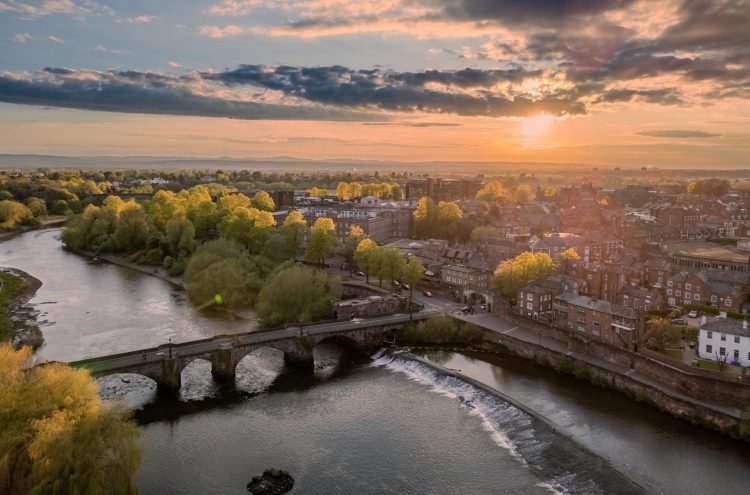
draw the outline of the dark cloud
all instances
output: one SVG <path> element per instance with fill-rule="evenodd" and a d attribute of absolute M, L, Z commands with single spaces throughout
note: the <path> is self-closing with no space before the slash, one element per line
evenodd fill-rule
<path fill-rule="evenodd" d="M 679 91 L 675 88 L 670 88 L 641 90 L 621 88 L 623 89 L 610 89 L 601 94 L 593 103 L 608 103 L 629 102 L 637 99 L 644 102 L 665 105 L 678 105 L 686 103 L 679 95 Z"/>
<path fill-rule="evenodd" d="M 442 127 L 459 127 L 463 125 L 458 123 L 438 122 L 367 122 L 362 125 L 371 126 L 391 126 L 408 127 L 419 128 Z"/>
<path fill-rule="evenodd" d="M 44 69 L 45 73 L 59 75 L 55 78 L 18 78 L 0 74 L 0 101 L 9 103 L 41 105 L 91 110 L 134 113 L 221 117 L 254 120 L 341 120 L 345 121 L 380 120 L 378 116 L 344 110 L 280 105 L 230 100 L 197 94 L 177 84 L 179 80 L 168 76 L 154 77 L 130 71 L 122 77 L 117 73 L 86 73 L 93 78 L 60 78 L 60 74 L 68 76 L 79 76 L 80 72 L 67 69 Z"/>
<path fill-rule="evenodd" d="M 673 138 L 683 139 L 692 138 L 709 138 L 722 136 L 720 134 L 707 132 L 696 130 L 650 130 L 648 131 L 642 131 L 637 133 L 638 135 L 650 137 Z"/>

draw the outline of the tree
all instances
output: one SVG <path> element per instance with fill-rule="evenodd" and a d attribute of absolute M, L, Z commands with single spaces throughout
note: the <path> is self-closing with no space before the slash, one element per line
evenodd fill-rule
<path fill-rule="evenodd" d="M 7 230 L 11 230 L 16 228 L 22 224 L 30 221 L 33 219 L 33 215 L 30 209 L 21 203 L 10 200 L 0 201 L 0 228 Z"/>
<path fill-rule="evenodd" d="M 730 185 L 728 181 L 724 179 L 712 178 L 707 179 L 703 179 L 691 182 L 687 187 L 687 192 L 691 194 L 695 194 L 703 196 L 718 198 L 723 196 L 730 190 Z"/>
<path fill-rule="evenodd" d="M 312 188 L 308 190 L 308 195 L 311 197 L 315 197 L 322 198 L 324 197 L 328 194 L 326 190 L 318 187 L 312 187 Z"/>
<path fill-rule="evenodd" d="M 266 191 L 260 191 L 254 195 L 251 202 L 251 206 L 259 210 L 269 212 L 273 212 L 275 209 L 275 204 L 272 198 Z"/>
<path fill-rule="evenodd" d="M 569 275 L 570 266 L 578 264 L 581 260 L 580 256 L 577 251 L 572 248 L 568 248 L 558 255 L 557 265 L 562 271 L 565 275 Z"/>
<path fill-rule="evenodd" d="M 195 249 L 195 229 L 192 223 L 184 214 L 180 213 L 169 220 L 166 226 L 166 238 L 169 243 L 171 255 L 179 257 L 185 257 L 190 255 Z"/>
<path fill-rule="evenodd" d="M 347 200 L 351 199 L 349 191 L 349 187 L 348 183 L 344 182 L 339 182 L 337 186 L 336 192 L 336 196 L 341 200 Z"/>
<path fill-rule="evenodd" d="M 531 201 L 535 198 L 535 193 L 529 185 L 525 184 L 520 184 L 517 188 L 515 192 L 515 198 L 516 202 L 522 205 L 527 203 Z"/>
<path fill-rule="evenodd" d="M 415 256 L 411 256 L 405 264 L 402 275 L 402 280 L 409 285 L 410 305 L 410 320 L 411 318 L 411 309 L 413 301 L 413 296 L 416 285 L 422 278 L 425 272 L 425 268 L 421 261 Z"/>
<path fill-rule="evenodd" d="M 394 280 L 400 277 L 404 270 L 406 264 L 400 250 L 394 247 L 385 247 L 380 252 L 380 259 L 378 275 L 380 280 L 387 280 L 393 287 Z"/>
<path fill-rule="evenodd" d="M 118 215 L 116 227 L 113 237 L 118 249 L 128 252 L 133 252 L 144 247 L 149 234 L 149 226 L 147 217 L 142 207 L 138 204 L 131 200 L 123 205 Z"/>
<path fill-rule="evenodd" d="M 291 259 L 295 259 L 296 255 L 298 252 L 305 233 L 307 229 L 307 224 L 303 216 L 297 209 L 288 214 L 281 229 L 282 234 L 287 239 L 289 252 Z"/>
<path fill-rule="evenodd" d="M 416 210 L 414 212 L 415 232 L 417 238 L 424 239 L 434 236 L 435 227 L 438 220 L 438 212 L 437 207 L 432 199 L 428 197 L 422 197 L 418 202 Z"/>
<path fill-rule="evenodd" d="M 25 204 L 29 209 L 35 217 L 38 217 L 47 215 L 47 211 L 46 204 L 42 199 L 35 197 L 30 197 L 25 200 Z"/>
<path fill-rule="evenodd" d="M 306 323 L 325 318 L 330 314 L 332 301 L 340 296 L 341 284 L 339 277 L 328 275 L 324 272 L 307 267 L 294 265 L 290 262 L 277 269 L 269 278 L 258 296 L 258 300 L 256 310 L 264 326 L 276 326 L 297 323 Z"/>
<path fill-rule="evenodd" d="M 98 388 L 87 371 L 72 369 L 61 363 L 32 367 L 32 350 L 27 347 L 15 352 L 9 343 L 0 346 L 0 450 L 0 492 L 11 495 L 33 493 L 58 494 L 137 494 L 135 478 L 140 460 L 139 429 L 128 417 L 128 413 L 121 405 L 105 406 L 98 394 Z"/>
<path fill-rule="evenodd" d="M 646 329 L 643 340 L 644 344 L 650 349 L 661 351 L 679 344 L 682 336 L 682 331 L 678 326 L 674 325 L 666 318 L 655 318 L 648 321 L 646 325 Z"/>
<path fill-rule="evenodd" d="M 325 263 L 325 259 L 331 255 L 338 244 L 338 241 L 335 232 L 335 225 L 332 219 L 325 217 L 319 217 L 311 229 L 310 237 L 305 255 L 305 261 L 318 264 L 322 267 Z"/>
<path fill-rule="evenodd" d="M 255 303 L 255 299 L 271 269 L 270 260 L 257 256 L 250 258 L 244 248 L 236 242 L 225 239 L 219 239 L 206 242 L 198 248 L 187 264 L 184 275 L 187 287 L 187 291 L 193 301 L 200 303 L 206 303 L 214 300 L 216 295 L 220 295 L 225 305 L 232 307 L 251 307 Z"/>
<path fill-rule="evenodd" d="M 370 239 L 362 239 L 357 246 L 353 256 L 354 261 L 357 265 L 366 275 L 366 282 L 369 283 L 369 275 L 377 271 L 377 264 L 378 252 L 380 249 L 376 243 Z"/>
<path fill-rule="evenodd" d="M 484 226 L 480 226 L 473 229 L 470 235 L 470 241 L 475 244 L 485 244 L 488 239 L 495 239 L 502 238 L 502 234 L 498 228 L 492 227 Z"/>
<path fill-rule="evenodd" d="M 550 256 L 545 253 L 541 253 L 533 254 L 529 252 L 524 252 L 515 258 L 504 261 L 499 265 L 495 272 L 495 281 L 496 289 L 501 296 L 512 304 L 514 303 L 519 289 L 533 280 L 549 275 L 554 269 L 554 264 Z"/>
<path fill-rule="evenodd" d="M 489 202 L 493 202 L 504 199 L 506 193 L 503 186 L 501 182 L 497 180 L 492 180 L 485 185 L 476 195 L 476 199 Z"/>
<path fill-rule="evenodd" d="M 462 211 L 456 203 L 452 202 L 445 202 L 441 201 L 438 205 L 437 230 L 441 239 L 442 238 L 454 243 L 459 228 L 459 224 L 463 215 Z"/>
<path fill-rule="evenodd" d="M 353 271 L 354 259 L 354 254 L 359 244 L 366 236 L 364 231 L 359 225 L 351 225 L 347 236 L 344 242 L 344 256 L 349 267 L 350 277 Z"/>

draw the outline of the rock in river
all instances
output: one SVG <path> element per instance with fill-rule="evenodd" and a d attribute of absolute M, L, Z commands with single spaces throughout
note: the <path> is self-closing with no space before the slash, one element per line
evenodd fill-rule
<path fill-rule="evenodd" d="M 255 495 L 280 495 L 288 492 L 294 487 L 294 481 L 290 474 L 284 470 L 274 469 L 266 469 L 261 476 L 255 476 L 247 486 L 248 491 Z"/>

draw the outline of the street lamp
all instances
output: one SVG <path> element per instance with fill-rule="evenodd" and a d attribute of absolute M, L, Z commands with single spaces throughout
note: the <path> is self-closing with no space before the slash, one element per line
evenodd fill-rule
<path fill-rule="evenodd" d="M 168 353 L 170 360 L 172 357 L 172 351 L 171 338 L 169 338 L 168 341 L 169 342 Z"/>

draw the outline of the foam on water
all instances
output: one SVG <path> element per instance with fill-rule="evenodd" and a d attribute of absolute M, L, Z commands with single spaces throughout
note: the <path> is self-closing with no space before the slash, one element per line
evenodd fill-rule
<path fill-rule="evenodd" d="M 549 432 L 545 435 L 540 435 L 538 429 L 540 423 L 527 413 L 504 400 L 455 376 L 444 373 L 418 360 L 410 358 L 410 354 L 378 351 L 374 356 L 372 366 L 381 367 L 406 375 L 409 379 L 429 387 L 433 392 L 445 397 L 458 400 L 463 397 L 460 408 L 468 415 L 477 419 L 481 425 L 490 435 L 494 443 L 503 449 L 524 466 L 537 473 L 544 480 L 536 485 L 558 495 L 576 494 L 597 495 L 604 493 L 594 480 L 584 474 L 578 474 L 557 466 L 550 466 L 548 460 L 553 455 L 550 451 L 552 440 L 544 440 L 539 436 L 549 437 Z M 469 400 L 474 407 L 465 405 Z"/>

